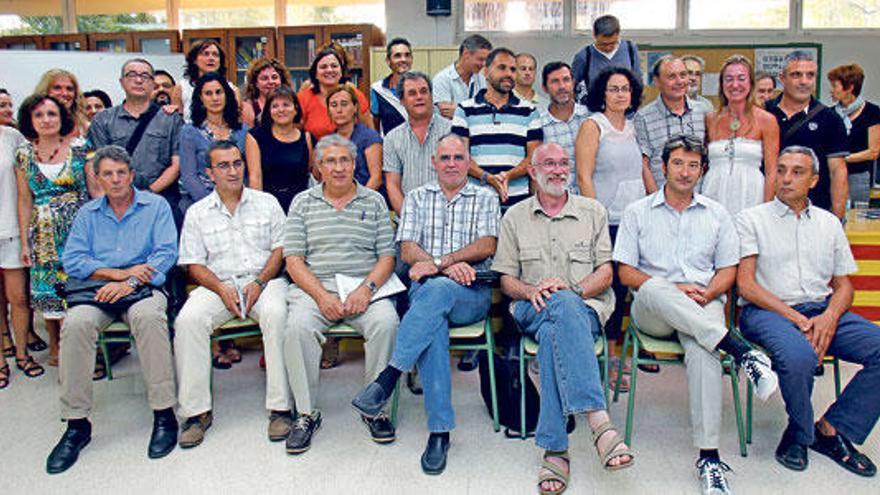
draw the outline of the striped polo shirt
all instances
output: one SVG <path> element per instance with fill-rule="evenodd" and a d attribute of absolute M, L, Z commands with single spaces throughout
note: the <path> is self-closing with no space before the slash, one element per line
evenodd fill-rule
<path fill-rule="evenodd" d="M 293 199 L 284 228 L 283 243 L 284 256 L 303 256 L 309 269 L 327 289 L 335 291 L 334 276 L 340 274 L 356 277 L 364 277 L 369 274 L 380 257 L 396 255 L 389 213 L 381 194 L 357 184 L 356 196 L 340 212 L 324 198 L 322 183 L 300 193 Z"/>
<path fill-rule="evenodd" d="M 519 99 L 511 92 L 507 103 L 498 109 L 485 99 L 486 89 L 479 91 L 474 98 L 461 102 L 456 109 L 453 121 L 452 132 L 469 139 L 470 156 L 478 165 L 489 173 L 494 174 L 514 168 L 526 155 L 528 141 L 542 141 L 543 134 L 539 112 L 532 103 Z M 528 175 L 512 180 L 508 185 L 512 203 L 528 196 Z"/>

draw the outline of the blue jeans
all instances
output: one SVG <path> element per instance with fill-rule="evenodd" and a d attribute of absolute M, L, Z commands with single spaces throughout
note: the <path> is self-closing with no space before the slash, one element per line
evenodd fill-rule
<path fill-rule="evenodd" d="M 795 324 L 779 314 L 750 304 L 742 310 L 740 323 L 744 336 L 768 350 L 772 356 L 772 362 L 780 380 L 780 387 L 789 417 L 789 428 L 794 432 L 797 442 L 807 446 L 814 442 L 813 413 L 811 395 L 818 358 L 808 340 Z M 858 444 L 864 442 L 880 415 L 880 328 L 858 315 L 846 311 L 839 320 L 837 328 L 827 353 L 849 362 L 860 364 L 864 367 L 854 376 L 835 403 L 831 405 L 824 415 L 825 419 L 850 440 Z M 827 302 L 796 304 L 794 309 L 809 318 L 819 315 L 827 308 Z"/>
<path fill-rule="evenodd" d="M 538 313 L 528 300 L 517 301 L 514 306 L 513 316 L 523 333 L 532 337 L 540 344 L 537 357 L 540 370 L 541 389 L 540 410 L 536 434 L 536 444 L 545 450 L 562 451 L 568 449 L 568 436 L 566 430 L 567 415 L 606 409 L 605 398 L 597 360 L 594 351 L 594 340 L 600 335 L 601 327 L 596 312 L 572 291 L 564 290 L 553 294 L 547 301 L 547 306 Z"/>
<path fill-rule="evenodd" d="M 454 414 L 451 401 L 451 387 L 449 353 L 449 324 L 459 326 L 473 323 L 486 318 L 491 302 L 491 288 L 487 286 L 464 286 L 446 277 L 429 278 L 424 283 L 413 282 L 409 292 L 409 307 L 398 328 L 395 349 L 389 365 L 407 373 L 417 364 L 424 391 L 425 405 L 428 421 L 428 431 L 433 432 L 449 432 L 455 427 Z"/>

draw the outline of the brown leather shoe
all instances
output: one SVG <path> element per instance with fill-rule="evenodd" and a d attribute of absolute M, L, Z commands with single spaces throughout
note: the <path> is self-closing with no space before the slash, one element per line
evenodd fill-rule
<path fill-rule="evenodd" d="M 202 443 L 207 429 L 211 426 L 213 419 L 212 412 L 208 411 L 197 416 L 191 417 L 184 422 L 179 439 L 179 444 L 181 448 L 190 448 L 195 447 Z"/>
<path fill-rule="evenodd" d="M 285 440 L 289 435 L 293 421 L 290 411 L 272 411 L 269 418 L 268 433 L 269 440 L 274 442 Z"/>

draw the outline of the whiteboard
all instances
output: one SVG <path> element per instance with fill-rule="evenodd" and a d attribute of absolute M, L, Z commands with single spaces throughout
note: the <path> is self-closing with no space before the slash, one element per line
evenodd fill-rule
<path fill-rule="evenodd" d="M 16 113 L 21 102 L 32 93 L 42 74 L 51 68 L 60 68 L 72 72 L 77 78 L 83 92 L 95 89 L 100 89 L 108 93 L 114 105 L 122 104 L 124 93 L 119 82 L 121 67 L 124 62 L 132 58 L 143 58 L 151 62 L 156 70 L 163 69 L 172 74 L 177 82 L 181 82 L 185 61 L 183 54 L 155 54 L 70 51 L 0 50 L 0 88 L 5 88 L 11 94 Z"/>

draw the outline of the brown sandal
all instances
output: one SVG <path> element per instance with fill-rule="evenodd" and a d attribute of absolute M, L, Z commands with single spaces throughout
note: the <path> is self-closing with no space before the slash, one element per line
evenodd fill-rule
<path fill-rule="evenodd" d="M 570 459 L 567 451 L 557 452 L 546 451 L 543 457 L 541 471 L 538 478 L 538 490 L 541 495 L 559 495 L 567 490 L 570 478 Z M 541 487 L 546 482 L 555 482 L 561 485 L 561 488 L 554 490 L 546 490 Z M 547 460 L 554 457 L 561 459 L 566 462 L 567 471 L 560 466 Z"/>
<path fill-rule="evenodd" d="M 23 372 L 24 375 L 30 378 L 35 378 L 44 374 L 45 370 L 41 365 L 35 362 L 32 356 L 29 355 L 25 358 L 16 358 L 16 367 Z"/>
<path fill-rule="evenodd" d="M 595 429 L 592 433 L 593 442 L 605 470 L 614 471 L 631 467 L 634 463 L 635 457 L 634 452 L 627 446 L 614 425 L 611 421 L 607 421 Z M 614 433 L 611 440 L 605 449 L 600 449 L 598 444 L 601 437 L 609 431 Z M 612 459 L 623 457 L 628 455 L 629 461 L 616 465 L 609 464 Z M 617 449 L 623 444 L 624 449 Z"/>

